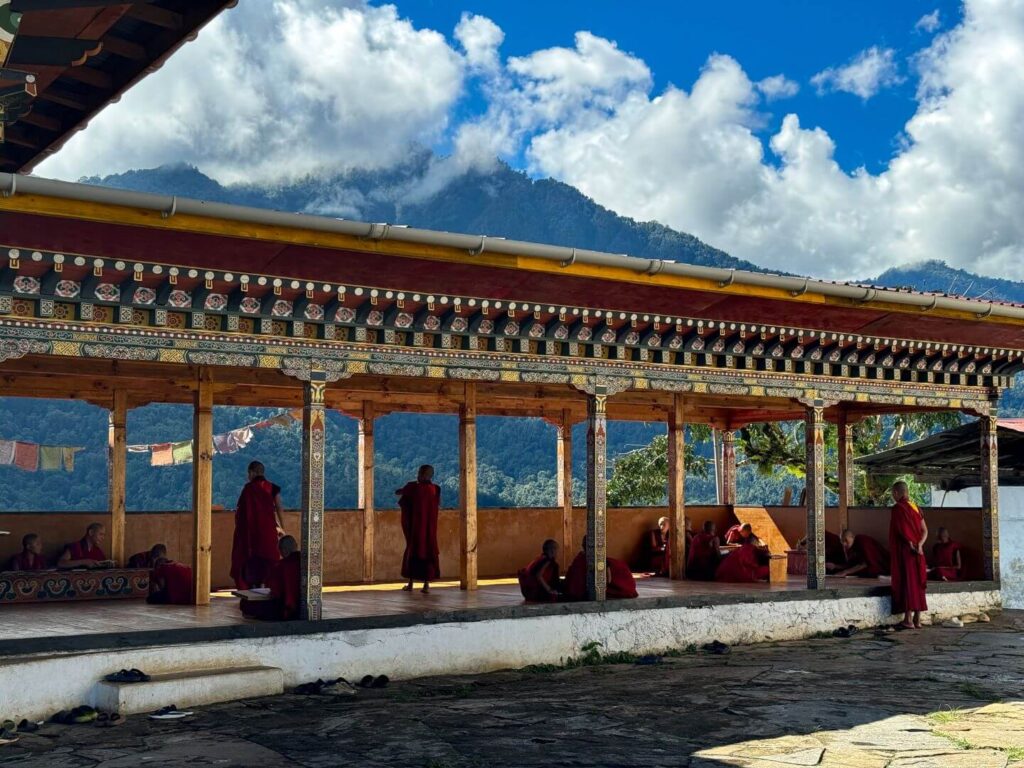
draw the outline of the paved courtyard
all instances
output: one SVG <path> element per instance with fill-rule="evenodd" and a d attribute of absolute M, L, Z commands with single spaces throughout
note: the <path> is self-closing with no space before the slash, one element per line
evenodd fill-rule
<path fill-rule="evenodd" d="M 351 696 L 289 695 L 201 708 L 187 721 L 155 723 L 139 716 L 116 728 L 50 725 L 0 749 L 0 765 L 22 768 L 133 768 L 137 766 L 341 766 L 447 768 L 510 766 L 687 766 L 693 768 L 815 766 L 838 768 L 1024 768 L 1024 614 L 1007 612 L 989 624 L 969 624 L 962 629 L 936 628 L 878 636 L 867 630 L 847 639 L 827 638 L 735 648 L 723 657 L 685 650 L 647 666 L 627 658 L 573 666 L 409 681 Z"/>

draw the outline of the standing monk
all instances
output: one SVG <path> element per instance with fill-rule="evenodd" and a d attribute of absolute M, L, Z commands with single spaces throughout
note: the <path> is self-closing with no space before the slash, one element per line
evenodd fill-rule
<path fill-rule="evenodd" d="M 440 487 L 432 482 L 434 471 L 431 465 L 424 465 L 419 468 L 417 480 L 407 484 L 396 492 L 399 497 L 402 527 L 406 542 L 401 575 L 409 581 L 402 590 L 411 592 L 414 579 L 423 581 L 423 594 L 429 593 L 429 582 L 440 578 L 439 551 L 437 540 L 438 515 L 440 504 Z"/>
<path fill-rule="evenodd" d="M 928 534 L 926 523 L 918 507 L 909 498 L 907 483 L 900 481 L 893 484 L 892 495 L 895 503 L 892 510 L 889 534 L 891 573 L 892 613 L 904 613 L 901 628 L 921 628 L 920 612 L 927 609 L 926 595 L 927 569 L 923 546 Z"/>
<path fill-rule="evenodd" d="M 280 487 L 265 479 L 265 467 L 261 462 L 255 461 L 248 466 L 248 480 L 239 498 L 236 510 L 230 574 L 239 590 L 264 585 L 270 567 L 280 559 L 277 539 L 285 534 L 281 520 L 282 504 L 280 497 Z"/>

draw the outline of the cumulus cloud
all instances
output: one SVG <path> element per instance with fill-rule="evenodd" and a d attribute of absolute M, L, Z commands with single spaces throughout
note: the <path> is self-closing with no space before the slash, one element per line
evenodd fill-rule
<path fill-rule="evenodd" d="M 493 21 L 486 17 L 467 13 L 463 13 L 459 23 L 455 28 L 454 35 L 465 52 L 467 63 L 473 68 L 491 73 L 499 68 L 499 49 L 504 39 L 504 33 Z"/>
<path fill-rule="evenodd" d="M 889 48 L 885 49 L 873 46 L 857 54 L 846 65 L 839 67 L 830 67 L 815 74 L 810 80 L 820 94 L 836 91 L 853 93 L 866 101 L 884 88 L 901 83 L 903 79 L 899 74 L 894 50 Z"/>
<path fill-rule="evenodd" d="M 799 91 L 799 84 L 796 82 L 787 78 L 783 74 L 777 75 L 765 78 L 757 82 L 757 88 L 768 101 L 794 97 Z"/>
<path fill-rule="evenodd" d="M 926 33 L 933 33 L 941 27 L 940 11 L 936 9 L 930 13 L 923 16 L 915 23 L 914 30 Z"/>

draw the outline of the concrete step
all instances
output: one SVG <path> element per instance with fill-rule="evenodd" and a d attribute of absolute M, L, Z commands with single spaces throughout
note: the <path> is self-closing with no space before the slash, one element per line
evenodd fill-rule
<path fill-rule="evenodd" d="M 197 670 L 153 675 L 148 683 L 115 683 L 103 681 L 97 683 L 93 693 L 93 705 L 101 710 L 128 715 L 152 712 L 162 707 L 173 704 L 180 708 L 279 694 L 284 692 L 283 671 L 276 667 L 255 666 L 249 667 Z"/>

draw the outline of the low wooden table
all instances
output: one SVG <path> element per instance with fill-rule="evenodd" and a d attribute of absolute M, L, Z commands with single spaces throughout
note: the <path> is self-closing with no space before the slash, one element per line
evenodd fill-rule
<path fill-rule="evenodd" d="M 785 554 L 773 554 L 769 556 L 769 583 L 786 583 L 788 575 L 788 556 Z"/>

